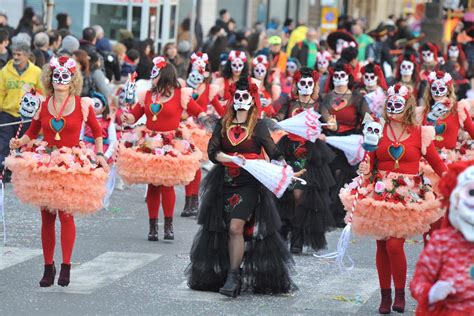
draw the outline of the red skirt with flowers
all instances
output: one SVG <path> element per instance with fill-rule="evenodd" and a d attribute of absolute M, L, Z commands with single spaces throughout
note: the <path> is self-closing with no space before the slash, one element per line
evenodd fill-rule
<path fill-rule="evenodd" d="M 187 185 L 194 179 L 196 171 L 199 169 L 202 156 L 202 152 L 193 145 L 190 136 L 180 130 L 163 133 L 148 130 L 144 127 L 139 127 L 128 133 L 123 133 L 119 150 L 119 154 L 117 162 L 117 169 L 119 174 L 126 183 L 131 184 L 143 183 L 161 186 Z"/>
<path fill-rule="evenodd" d="M 347 222 L 353 206 L 357 190 L 359 194 L 352 220 L 352 226 L 355 234 L 372 236 L 378 239 L 386 239 L 390 237 L 403 238 L 409 238 L 427 232 L 430 228 L 430 224 L 435 222 L 444 215 L 444 210 L 436 198 L 429 181 L 422 175 L 411 175 L 380 171 L 372 181 L 364 180 L 362 185 L 357 189 L 358 177 L 350 184 L 342 188 L 339 195 L 347 213 L 346 220 Z"/>

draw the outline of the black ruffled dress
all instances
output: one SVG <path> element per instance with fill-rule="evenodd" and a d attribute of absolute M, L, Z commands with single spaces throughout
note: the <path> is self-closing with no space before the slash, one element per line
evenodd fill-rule
<path fill-rule="evenodd" d="M 299 182 L 294 182 L 287 190 L 284 195 L 279 201 L 279 209 L 281 218 L 284 224 L 281 231 L 284 238 L 291 234 L 291 248 L 302 249 L 303 245 L 309 246 L 315 250 L 325 248 L 327 244 L 325 234 L 336 225 L 330 209 L 331 200 L 330 189 L 336 184 L 329 166 L 335 156 L 326 143 L 318 139 L 313 143 L 295 135 L 290 134 L 283 137 L 278 143 L 278 147 L 286 158 L 287 163 L 296 171 L 307 169 L 302 178 L 308 182 L 304 186 Z M 293 116 L 308 108 L 318 108 L 318 102 L 302 103 L 297 100 L 292 100 L 283 105 L 276 117 L 279 121 Z M 301 189 L 303 194 L 300 204 L 295 207 L 293 190 Z"/>
<path fill-rule="evenodd" d="M 197 222 L 201 227 L 194 239 L 190 255 L 191 262 L 186 271 L 188 285 L 191 289 L 217 292 L 225 283 L 229 267 L 228 240 L 228 228 L 231 219 L 235 218 L 248 221 L 244 230 L 245 244 L 245 251 L 242 266 L 242 289 L 260 293 L 286 293 L 296 288 L 290 277 L 294 262 L 279 233 L 281 223 L 275 201 L 275 196 L 246 171 L 233 164 L 221 164 L 215 160 L 218 151 L 232 155 L 236 153 L 243 155 L 250 159 L 259 157 L 263 158 L 262 147 L 271 159 L 280 159 L 282 155 L 274 143 L 265 124 L 259 119 L 254 129 L 252 137 L 248 137 L 247 124 L 236 124 L 231 126 L 223 137 L 221 122 L 217 124 L 208 146 L 209 159 L 216 164 L 204 180 L 201 189 L 201 203 Z"/>

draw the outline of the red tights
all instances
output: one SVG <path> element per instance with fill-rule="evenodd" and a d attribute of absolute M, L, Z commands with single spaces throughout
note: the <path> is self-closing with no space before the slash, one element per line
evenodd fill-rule
<path fill-rule="evenodd" d="M 404 249 L 404 245 L 405 239 L 399 238 L 390 238 L 386 240 L 377 240 L 376 263 L 379 278 L 380 288 L 383 289 L 390 289 L 392 277 L 396 289 L 404 289 L 406 284 L 407 264 Z"/>
<path fill-rule="evenodd" d="M 41 235 L 44 259 L 45 264 L 52 264 L 54 259 L 55 241 L 55 231 L 56 213 L 52 213 L 45 209 L 41 209 L 42 224 L 41 229 Z M 63 264 L 70 264 L 75 238 L 76 230 L 73 216 L 67 214 L 62 211 L 58 211 L 61 224 L 61 244 L 63 260 Z"/>
<path fill-rule="evenodd" d="M 160 199 L 162 202 L 163 211 L 165 217 L 173 217 L 176 198 L 174 187 L 160 186 L 156 186 L 149 184 L 146 198 L 149 216 L 150 219 L 157 219 L 159 211 L 160 203 Z"/>
<path fill-rule="evenodd" d="M 194 180 L 187 185 L 185 187 L 185 195 L 186 197 L 193 196 L 197 196 L 199 192 L 199 190 L 201 179 L 201 169 L 198 169 L 195 176 Z"/>

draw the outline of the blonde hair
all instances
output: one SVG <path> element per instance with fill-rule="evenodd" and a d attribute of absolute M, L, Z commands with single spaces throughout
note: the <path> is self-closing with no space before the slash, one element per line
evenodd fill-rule
<path fill-rule="evenodd" d="M 431 109 L 431 107 L 435 102 L 433 97 L 431 93 L 431 87 L 429 84 L 428 87 L 425 91 L 423 98 L 424 103 L 424 107 L 425 107 L 423 112 L 425 115 L 429 113 Z M 455 105 L 457 101 L 457 97 L 455 91 L 454 83 L 447 85 L 448 91 L 447 95 L 445 96 L 449 99 L 451 106 L 450 110 L 453 114 L 456 110 L 456 107 L 452 105 Z"/>
<path fill-rule="evenodd" d="M 415 97 L 412 94 L 407 101 L 405 103 L 405 110 L 403 114 L 402 122 L 405 126 L 412 127 L 417 125 L 416 114 L 416 106 L 417 106 Z M 384 119 L 388 122 L 389 118 L 388 114 L 385 107 L 383 114 L 382 114 Z"/>
<path fill-rule="evenodd" d="M 52 80 L 52 76 L 53 70 L 49 64 L 45 64 L 42 69 L 41 77 L 41 81 L 45 92 L 47 96 L 51 96 L 54 94 L 54 90 Z M 73 74 L 72 79 L 70 85 L 70 94 L 76 96 L 80 96 L 82 91 L 83 79 L 80 71 L 76 68 L 75 74 Z"/>

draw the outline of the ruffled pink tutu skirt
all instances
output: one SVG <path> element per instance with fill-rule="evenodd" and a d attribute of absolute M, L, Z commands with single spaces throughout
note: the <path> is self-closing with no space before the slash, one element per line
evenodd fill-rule
<path fill-rule="evenodd" d="M 358 190 L 359 194 L 352 220 L 352 227 L 355 234 L 371 236 L 379 240 L 386 239 L 390 237 L 403 238 L 408 238 L 425 233 L 430 229 L 430 225 L 443 216 L 445 211 L 435 196 L 429 183 L 422 175 L 410 175 L 380 171 L 371 184 L 367 179 Z M 352 209 L 356 194 L 358 177 L 353 182 L 342 189 L 339 195 L 347 213 L 346 222 Z"/>
<path fill-rule="evenodd" d="M 94 161 L 96 155 L 82 144 L 78 147 L 47 148 L 47 143 L 34 140 L 26 147 L 22 148 L 20 152 L 6 158 L 5 163 L 8 169 L 12 170 L 12 180 L 13 188 L 20 201 L 42 208 L 46 208 L 51 211 L 60 210 L 76 215 L 93 213 L 103 208 L 103 200 L 106 193 L 106 185 L 108 174 L 102 168 L 98 168 Z"/>
<path fill-rule="evenodd" d="M 136 184 L 141 183 L 162 186 L 187 185 L 194 179 L 196 171 L 200 168 L 200 161 L 202 158 L 202 152 L 194 146 L 190 140 L 190 135 L 186 135 L 186 131 L 179 129 L 171 132 L 161 133 L 148 130 L 145 128 L 138 128 L 132 132 L 123 135 L 119 149 L 119 155 L 116 163 L 118 172 L 124 181 L 129 184 Z"/>
<path fill-rule="evenodd" d="M 193 118 L 189 118 L 180 124 L 180 128 L 183 130 L 187 130 L 188 135 L 190 135 L 192 141 L 195 146 L 201 151 L 202 155 L 202 161 L 208 161 L 208 156 L 207 152 L 208 146 L 209 141 L 212 135 L 202 126 L 196 123 Z"/>

